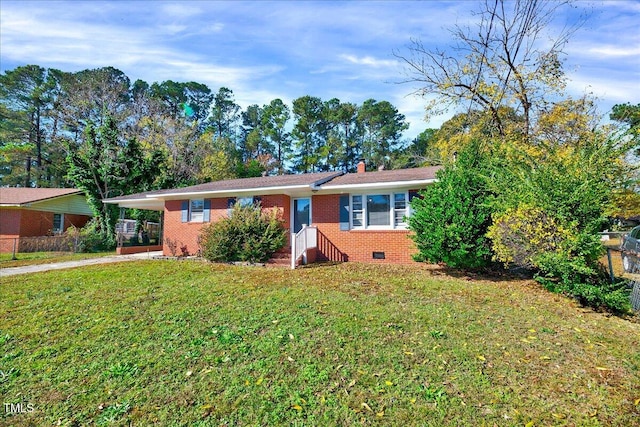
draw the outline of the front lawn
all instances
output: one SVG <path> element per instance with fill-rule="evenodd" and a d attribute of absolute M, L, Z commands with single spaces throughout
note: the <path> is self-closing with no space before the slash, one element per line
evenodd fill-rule
<path fill-rule="evenodd" d="M 453 277 L 434 267 L 414 266 L 401 267 L 369 266 L 353 263 L 295 270 L 243 267 L 172 261 L 139 261 L 0 279 L 0 352 L 0 425 L 110 425 L 161 426 L 279 425 L 316 426 L 357 425 L 429 426 L 458 425 L 538 426 L 559 425 L 637 425 L 640 421 L 640 325 L 637 318 L 622 319 L 580 308 L 570 300 L 544 291 L 531 281 Z M 22 414 L 7 413 L 22 408 Z"/>

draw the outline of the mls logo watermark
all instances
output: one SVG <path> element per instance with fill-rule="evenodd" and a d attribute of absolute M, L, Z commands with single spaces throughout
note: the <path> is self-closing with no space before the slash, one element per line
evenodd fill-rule
<path fill-rule="evenodd" d="M 24 414 L 31 413 L 35 411 L 35 406 L 31 403 L 26 403 L 22 402 L 20 403 L 4 403 L 4 407 L 5 413 L 11 415 Z"/>

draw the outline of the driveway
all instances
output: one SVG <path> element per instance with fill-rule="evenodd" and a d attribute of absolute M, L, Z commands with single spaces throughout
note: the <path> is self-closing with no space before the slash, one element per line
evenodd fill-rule
<path fill-rule="evenodd" d="M 80 260 L 44 264 L 40 264 L 17 267 L 6 268 L 0 269 L 0 276 L 2 278 L 15 275 L 33 273 L 54 270 L 65 269 L 100 264 L 131 261 L 145 259 L 150 259 L 156 256 L 162 256 L 161 250 L 156 252 L 148 252 L 136 254 L 124 255 L 118 255 Z"/>

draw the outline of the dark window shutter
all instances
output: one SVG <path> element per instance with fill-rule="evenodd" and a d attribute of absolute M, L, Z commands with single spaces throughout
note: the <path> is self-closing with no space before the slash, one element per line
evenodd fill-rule
<path fill-rule="evenodd" d="M 256 205 L 260 204 L 261 203 L 261 199 L 263 199 L 259 196 L 254 196 L 253 199 L 253 204 Z"/>
<path fill-rule="evenodd" d="M 408 192 L 409 198 L 409 202 L 410 204 L 413 199 L 413 198 L 417 197 L 422 198 L 422 197 L 417 190 L 411 190 Z"/>
<path fill-rule="evenodd" d="M 339 223 L 341 231 L 349 231 L 349 194 L 344 194 L 340 195 L 339 204 Z"/>
<path fill-rule="evenodd" d="M 188 219 L 189 201 L 182 201 L 181 206 L 181 216 L 182 222 L 188 222 Z"/>
<path fill-rule="evenodd" d="M 236 203 L 236 199 L 234 198 L 228 198 L 227 203 L 227 207 L 228 209 L 232 209 L 235 205 Z"/>
<path fill-rule="evenodd" d="M 210 199 L 205 199 L 204 202 L 203 221 L 204 222 L 209 222 L 210 220 L 210 215 L 211 203 Z"/>

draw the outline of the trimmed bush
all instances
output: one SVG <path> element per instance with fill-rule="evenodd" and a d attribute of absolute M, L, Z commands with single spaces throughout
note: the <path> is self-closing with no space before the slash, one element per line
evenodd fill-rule
<path fill-rule="evenodd" d="M 285 245 L 287 236 L 278 210 L 262 210 L 260 205 L 242 206 L 236 203 L 229 218 L 224 218 L 203 228 L 201 236 L 202 255 L 206 259 L 213 262 L 232 262 L 241 261 L 253 263 L 258 262 L 265 262 L 271 258 L 274 253 Z"/>

